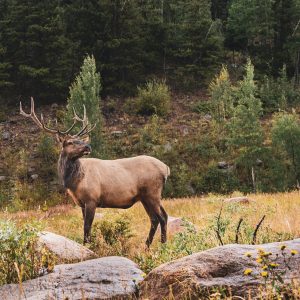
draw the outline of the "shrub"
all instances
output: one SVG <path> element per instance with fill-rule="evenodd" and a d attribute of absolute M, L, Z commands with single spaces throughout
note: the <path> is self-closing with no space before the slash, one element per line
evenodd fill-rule
<path fill-rule="evenodd" d="M 123 256 L 127 255 L 130 249 L 130 240 L 133 235 L 130 226 L 130 222 L 128 218 L 121 215 L 122 216 L 118 216 L 114 219 L 107 220 L 107 219 L 95 224 L 93 229 L 92 236 L 93 234 L 92 240 L 91 249 L 100 256 L 115 255 L 119 255 Z"/>
<path fill-rule="evenodd" d="M 298 116 L 295 114 L 291 114 L 285 113 L 283 114 L 279 114 L 275 117 L 273 121 L 272 134 L 272 140 L 274 148 L 276 147 L 280 152 L 281 149 L 282 156 L 287 158 L 292 166 L 291 170 L 294 178 L 294 184 L 299 184 L 300 178 L 299 165 L 300 167 L 300 126 L 298 120 Z"/>
<path fill-rule="evenodd" d="M 236 176 L 233 171 L 229 169 L 223 170 L 218 169 L 216 165 L 212 165 L 205 173 L 200 179 L 196 187 L 197 191 L 200 191 L 206 193 L 212 192 L 217 193 L 224 194 L 228 194 L 240 188 L 240 184 Z"/>
<path fill-rule="evenodd" d="M 265 111 L 272 112 L 280 110 L 284 110 L 288 107 L 295 106 L 299 106 L 300 102 L 300 90 L 294 86 L 294 83 L 288 79 L 286 71 L 286 67 L 284 66 L 281 71 L 280 76 L 276 79 L 271 77 L 265 76 L 260 87 L 259 91 L 259 95 L 263 105 Z"/>
<path fill-rule="evenodd" d="M 150 122 L 146 124 L 143 128 L 139 130 L 139 141 L 136 145 L 138 151 L 144 153 L 147 151 L 148 153 L 155 150 L 156 148 L 161 146 L 164 142 L 165 139 L 164 134 L 162 130 L 161 122 L 158 116 L 156 114 L 151 117 Z"/>
<path fill-rule="evenodd" d="M 192 111 L 193 111 L 200 114 L 210 114 L 212 112 L 213 108 L 212 103 L 209 101 L 203 100 L 199 100 L 198 102 L 192 105 Z"/>
<path fill-rule="evenodd" d="M 43 178 L 43 176 L 47 177 L 47 181 L 49 182 L 51 178 L 55 176 L 56 174 L 56 169 L 58 153 L 58 150 L 55 145 L 53 138 L 45 134 L 41 134 L 40 138 L 39 138 L 37 150 L 37 154 L 40 159 L 39 164 L 39 173 Z"/>
<path fill-rule="evenodd" d="M 163 192 L 163 195 L 169 197 L 181 197 L 194 194 L 193 193 L 193 189 L 191 185 L 191 179 L 190 172 L 188 166 L 184 163 L 178 163 L 177 165 L 173 164 L 172 167 L 171 171 L 171 175 L 168 179 L 166 186 Z"/>
<path fill-rule="evenodd" d="M 153 114 L 157 114 L 162 116 L 167 114 L 169 112 L 170 104 L 171 97 L 169 89 L 165 82 L 165 81 L 152 80 L 148 81 L 144 87 L 138 87 L 138 113 L 149 115 Z"/>
<path fill-rule="evenodd" d="M 37 277 L 46 271 L 51 272 L 54 266 L 54 256 L 45 248 L 38 250 L 37 243 L 37 234 L 38 232 L 36 226 L 27 224 L 19 228 L 12 222 L 1 222 L 0 225 L 0 285 L 10 283 L 15 283 L 30 279 Z"/>

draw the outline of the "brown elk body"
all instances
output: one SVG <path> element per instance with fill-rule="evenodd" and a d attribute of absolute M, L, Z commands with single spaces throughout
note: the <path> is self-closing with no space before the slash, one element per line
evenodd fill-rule
<path fill-rule="evenodd" d="M 90 242 L 91 228 L 95 213 L 96 207 L 107 208 L 129 208 L 137 202 L 141 201 L 151 221 L 151 228 L 146 243 L 148 247 L 151 244 L 159 223 L 161 227 L 161 241 L 166 243 L 167 235 L 167 222 L 168 216 L 161 204 L 161 195 L 163 187 L 170 173 L 169 167 L 164 163 L 153 157 L 143 155 L 143 156 L 113 160 L 104 160 L 93 158 L 81 158 L 91 152 L 91 146 L 83 139 L 93 128 L 89 128 L 84 108 L 84 118 L 80 119 L 74 111 L 74 122 L 70 129 L 64 132 L 57 130 L 50 129 L 45 126 L 42 115 L 40 122 L 34 112 L 34 103 L 32 98 L 31 103 L 31 114 L 25 114 L 20 104 L 20 110 L 21 114 L 27 117 L 31 117 L 36 124 L 41 128 L 51 133 L 55 133 L 61 143 L 62 147 L 58 163 L 58 172 L 62 182 L 68 193 L 77 205 L 81 206 L 84 222 L 84 242 Z M 80 132 L 76 135 L 71 136 L 69 133 L 72 129 L 76 121 L 82 121 L 83 126 Z"/>

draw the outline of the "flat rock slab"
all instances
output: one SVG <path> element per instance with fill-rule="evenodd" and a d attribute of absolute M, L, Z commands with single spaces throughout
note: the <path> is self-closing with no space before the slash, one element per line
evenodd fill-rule
<path fill-rule="evenodd" d="M 261 275 L 258 279 L 253 276 L 248 276 L 244 275 L 244 271 L 249 268 L 253 270 L 253 273 L 257 274 L 262 271 L 255 259 L 259 248 L 272 253 L 272 258 L 278 257 L 275 262 L 279 264 L 278 271 L 284 271 L 283 279 L 285 283 L 290 283 L 292 279 L 300 281 L 300 254 L 291 257 L 290 250 L 295 249 L 300 253 L 300 238 L 292 241 L 259 245 L 228 245 L 215 248 L 201 252 L 161 265 L 150 272 L 140 286 L 140 299 L 156 299 L 206 299 L 207 294 L 215 292 L 219 289 L 226 290 L 230 290 L 233 296 L 237 296 L 249 298 L 249 289 L 254 300 L 258 293 L 258 289 L 263 282 Z M 283 257 L 280 248 L 283 244 L 287 246 L 285 253 L 291 258 L 289 264 L 291 270 L 288 269 L 283 261 Z M 253 255 L 250 258 L 245 256 L 248 251 Z"/>
<path fill-rule="evenodd" d="M 249 204 L 255 202 L 254 200 L 247 197 L 232 197 L 234 198 L 230 198 L 224 199 L 224 203 L 234 203 L 245 204 Z"/>
<path fill-rule="evenodd" d="M 96 257 L 95 253 L 87 248 L 76 242 L 63 236 L 50 232 L 44 231 L 39 234 L 39 244 L 46 247 L 58 257 L 58 259 L 64 262 L 81 261 L 91 259 Z"/>
<path fill-rule="evenodd" d="M 55 266 L 53 273 L 34 279 L 23 282 L 22 286 L 24 293 L 20 293 L 20 286 L 17 284 L 11 284 L 0 287 L 0 299 L 13 300 L 19 299 L 34 300 L 48 300 L 52 299 L 59 300 L 67 299 L 71 300 L 94 299 L 112 299 L 117 298 L 128 299 L 132 299 L 137 291 L 137 284 L 141 282 L 143 273 L 134 262 L 126 258 L 120 257 L 106 257 L 73 264 L 67 264 Z"/>

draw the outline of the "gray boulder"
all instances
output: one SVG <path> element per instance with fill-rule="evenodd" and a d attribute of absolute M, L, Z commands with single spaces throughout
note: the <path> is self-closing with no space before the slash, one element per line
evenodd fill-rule
<path fill-rule="evenodd" d="M 50 232 L 44 231 L 39 234 L 39 245 L 44 246 L 52 252 L 58 257 L 59 261 L 67 262 L 76 261 L 81 261 L 91 259 L 96 257 L 95 253 L 78 243 L 72 240 L 60 235 Z"/>
<path fill-rule="evenodd" d="M 279 265 L 276 270 L 284 272 L 283 279 L 285 284 L 289 283 L 293 280 L 300 280 L 300 255 L 298 254 L 291 256 L 290 252 L 292 249 L 297 250 L 300 254 L 300 239 L 296 239 L 291 241 L 258 245 L 239 245 L 237 244 L 218 247 L 191 255 L 162 265 L 152 270 L 141 284 L 140 289 L 140 295 L 141 299 L 206 299 L 207 295 L 218 290 L 230 291 L 232 296 L 236 296 L 254 299 L 258 294 L 258 290 L 263 281 L 262 276 L 247 276 L 243 273 L 247 268 L 252 269 L 253 275 L 258 274 L 262 271 L 260 266 L 255 260 L 259 248 L 272 253 L 270 258 L 274 259 Z M 284 244 L 287 248 L 285 250 L 286 256 L 290 259 L 289 263 L 290 269 L 285 265 L 280 247 Z M 252 257 L 247 257 L 245 253 L 251 252 Z M 249 298 L 249 293 L 252 294 Z"/>
<path fill-rule="evenodd" d="M 197 230 L 195 226 L 191 222 L 187 221 L 180 217 L 176 217 L 168 216 L 168 220 L 167 227 L 168 235 L 170 235 L 172 236 L 178 233 L 183 232 L 187 230 L 187 226 L 191 228 L 196 232 Z M 159 235 L 160 233 L 160 227 L 159 225 L 158 229 Z"/>
<path fill-rule="evenodd" d="M 227 169 L 228 167 L 228 163 L 224 161 L 221 161 L 217 163 L 218 168 L 221 169 Z"/>
<path fill-rule="evenodd" d="M 39 177 L 39 175 L 37 174 L 33 174 L 30 176 L 32 180 L 37 180 Z"/>
<path fill-rule="evenodd" d="M 23 293 L 21 293 L 19 284 L 11 284 L 0 287 L 0 299 L 13 300 L 17 299 L 36 300 L 47 300 L 51 299 L 60 300 L 67 299 L 71 300 L 92 299 L 112 299 L 117 298 L 128 299 L 132 299 L 137 291 L 137 284 L 141 282 L 143 272 L 129 259 L 121 257 L 106 257 L 73 264 L 57 265 L 52 273 L 38 278 L 26 281 L 22 283 Z"/>
<path fill-rule="evenodd" d="M 9 132 L 5 131 L 2 133 L 2 139 L 5 140 L 9 140 L 11 136 L 11 134 Z"/>

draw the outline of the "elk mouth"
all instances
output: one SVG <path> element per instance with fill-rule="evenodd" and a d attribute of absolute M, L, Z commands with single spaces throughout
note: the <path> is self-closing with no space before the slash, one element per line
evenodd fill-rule
<path fill-rule="evenodd" d="M 92 150 L 90 145 L 86 145 L 84 148 L 83 155 L 88 155 L 91 153 L 91 149 Z"/>

